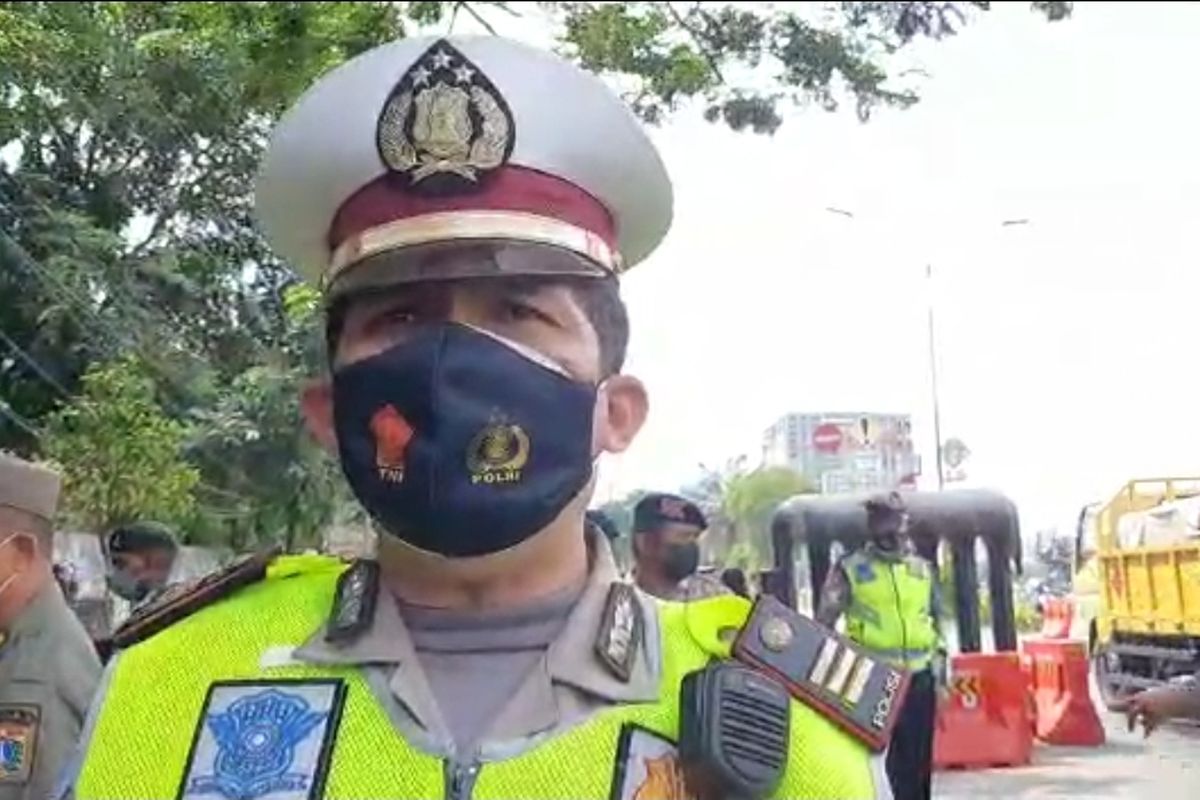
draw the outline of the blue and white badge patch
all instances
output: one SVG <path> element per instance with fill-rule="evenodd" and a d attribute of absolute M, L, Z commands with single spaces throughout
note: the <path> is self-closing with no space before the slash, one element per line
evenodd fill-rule
<path fill-rule="evenodd" d="M 341 680 L 220 681 L 211 686 L 194 737 L 178 798 L 192 800 L 224 798 L 231 800 L 315 800 L 321 796 L 328 764 L 345 697 L 345 686 Z"/>
<path fill-rule="evenodd" d="M 0 704 L 0 787 L 7 785 L 25 785 L 31 776 L 34 761 L 41 715 L 40 706 L 31 704 Z"/>
<path fill-rule="evenodd" d="M 668 739 L 640 726 L 627 724 L 622 729 L 618 746 L 610 800 L 694 800 L 694 796 L 687 789 L 676 745 Z"/>

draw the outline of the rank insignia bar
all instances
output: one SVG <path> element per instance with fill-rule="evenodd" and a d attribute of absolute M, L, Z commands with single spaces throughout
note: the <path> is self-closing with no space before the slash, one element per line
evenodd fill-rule
<path fill-rule="evenodd" d="M 768 596 L 759 598 L 733 646 L 733 653 L 737 659 L 775 677 L 783 683 L 793 697 L 825 714 L 838 726 L 876 751 L 886 747 L 899 715 L 910 679 L 909 672 L 876 659 L 866 650 Z"/>

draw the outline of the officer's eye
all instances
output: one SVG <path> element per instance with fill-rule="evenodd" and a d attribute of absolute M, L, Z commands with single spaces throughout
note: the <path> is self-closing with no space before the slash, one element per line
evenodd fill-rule
<path fill-rule="evenodd" d="M 520 299 L 510 298 L 505 301 L 503 310 L 506 321 L 516 322 L 537 321 L 554 324 L 554 320 L 530 302 Z"/>
<path fill-rule="evenodd" d="M 388 309 L 376 316 L 373 321 L 373 326 L 378 326 L 389 327 L 397 325 L 406 325 L 415 323 L 418 318 L 417 310 L 411 306 L 404 305 Z"/>

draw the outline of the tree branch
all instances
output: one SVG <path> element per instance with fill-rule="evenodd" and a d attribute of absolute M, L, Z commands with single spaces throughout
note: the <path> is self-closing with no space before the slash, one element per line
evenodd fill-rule
<path fill-rule="evenodd" d="M 129 258 L 139 258 L 163 230 L 167 223 L 174 217 L 177 210 L 177 203 L 172 203 L 158 215 L 146 238 L 130 249 L 126 256 Z"/>
<path fill-rule="evenodd" d="M 496 31 L 493 26 L 489 23 L 474 9 L 470 3 L 466 2 L 460 2 L 456 4 L 456 9 L 461 8 L 469 14 L 491 35 L 497 35 Z"/>
<path fill-rule="evenodd" d="M 726 83 L 717 58 L 712 52 L 701 33 L 695 29 L 675 7 L 671 2 L 661 3 L 675 22 L 681 28 L 688 34 L 708 64 L 710 69 L 721 84 Z"/>

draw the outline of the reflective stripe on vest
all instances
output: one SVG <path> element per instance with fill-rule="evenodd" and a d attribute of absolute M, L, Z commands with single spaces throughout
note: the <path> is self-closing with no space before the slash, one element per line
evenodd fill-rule
<path fill-rule="evenodd" d="M 848 634 L 852 639 L 891 663 L 913 669 L 921 669 L 928 665 L 938 641 L 937 633 L 930 615 L 933 586 L 932 573 L 927 564 L 914 556 L 895 562 L 871 557 L 861 551 L 848 556 L 843 562 L 843 570 L 851 586 L 851 601 L 846 613 Z"/>
<path fill-rule="evenodd" d="M 875 655 L 891 664 L 904 667 L 914 671 L 923 669 L 931 663 L 933 653 L 929 650 L 913 650 L 879 648 L 871 650 Z"/>
<path fill-rule="evenodd" d="M 338 725 L 323 795 L 326 800 L 390 797 L 447 798 L 452 774 L 442 759 L 414 748 L 400 735 L 356 668 L 294 664 L 263 669 L 262 655 L 273 647 L 300 644 L 319 627 L 329 610 L 340 563 L 311 562 L 285 581 L 275 568 L 267 579 L 205 609 L 123 653 L 102 705 L 75 790 L 77 800 L 140 800 L 175 797 L 209 686 L 218 680 L 336 677 L 347 682 L 346 703 Z M 464 794 L 474 800 L 509 798 L 610 798 L 621 726 L 632 723 L 677 741 L 679 684 L 685 674 L 705 665 L 713 654 L 697 642 L 719 642 L 718 628 L 729 624 L 728 615 L 705 618 L 706 608 L 729 608 L 730 597 L 689 604 L 659 604 L 663 673 L 659 702 L 615 705 L 558 735 L 535 743 L 514 758 L 482 764 Z M 789 798 L 871 798 L 876 795 L 870 753 L 808 706 L 793 702 L 791 726 L 792 751 L 777 796 Z M 749 606 L 738 599 L 741 621 Z"/>

